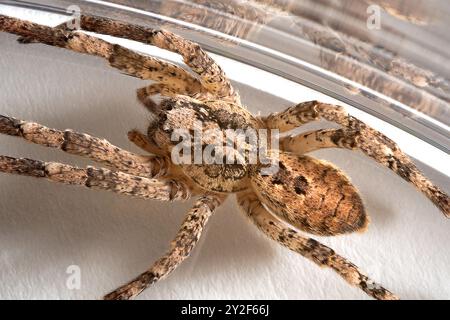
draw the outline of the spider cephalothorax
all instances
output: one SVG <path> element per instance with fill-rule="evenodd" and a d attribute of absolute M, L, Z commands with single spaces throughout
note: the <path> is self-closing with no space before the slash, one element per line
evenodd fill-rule
<path fill-rule="evenodd" d="M 244 133 L 248 130 L 257 130 L 263 128 L 263 122 L 253 116 L 239 105 L 234 103 L 220 100 L 211 100 L 203 101 L 187 97 L 177 97 L 163 100 L 158 106 L 152 106 L 158 120 L 149 127 L 148 136 L 168 156 L 178 152 L 175 148 L 181 144 L 179 138 L 183 138 L 183 142 L 189 142 L 189 158 L 178 164 L 185 175 L 202 188 L 208 191 L 219 192 L 236 192 L 246 189 L 249 182 L 248 177 L 259 169 L 261 163 L 252 163 L 246 159 L 238 163 L 234 161 L 227 161 L 225 146 L 221 153 L 210 155 L 219 160 L 208 164 L 204 156 L 208 146 L 218 145 L 218 138 L 225 145 L 230 137 L 235 131 L 240 130 Z M 232 141 L 231 151 L 233 151 L 237 141 Z M 244 151 L 248 151 L 251 146 L 247 143 Z M 214 153 L 219 149 L 215 148 L 209 153 Z"/>
<path fill-rule="evenodd" d="M 93 16 L 80 16 L 82 30 L 135 40 L 180 54 L 194 75 L 177 66 L 105 41 L 77 30 L 70 30 L 65 24 L 52 28 L 0 15 L 0 30 L 20 35 L 22 43 L 39 42 L 101 57 L 108 60 L 110 65 L 129 75 L 157 82 L 137 90 L 137 97 L 156 117 L 145 134 L 135 130 L 128 132 L 128 139 L 151 155 L 138 155 L 116 147 L 105 140 L 69 130 L 61 131 L 38 124 L 0 115 L 0 133 L 20 137 L 31 142 L 86 157 L 109 168 L 79 168 L 60 163 L 0 156 L 0 172 L 31 176 L 149 199 L 167 201 L 185 200 L 192 196 L 199 196 L 194 206 L 187 215 L 167 254 L 129 283 L 108 294 L 105 299 L 132 299 L 149 286 L 170 273 L 187 257 L 195 246 L 208 219 L 229 194 L 235 194 L 239 205 L 260 230 L 274 240 L 320 265 L 332 268 L 348 282 L 376 299 L 397 299 L 395 295 L 368 278 L 353 264 L 316 240 L 303 236 L 298 230 L 318 235 L 334 235 L 365 230 L 369 220 L 358 192 L 343 172 L 326 162 L 304 154 L 322 148 L 342 148 L 361 151 L 412 184 L 442 210 L 445 216 L 450 216 L 450 198 L 427 179 L 393 141 L 351 116 L 341 107 L 314 101 L 300 103 L 280 113 L 274 113 L 264 117 L 254 117 L 241 104 L 240 99 L 222 70 L 199 46 L 172 33 Z M 285 132 L 307 123 L 323 119 L 339 124 L 342 128 L 318 130 L 281 138 L 276 146 L 263 130 Z M 222 135 L 234 130 L 239 131 L 257 131 L 256 136 L 265 147 L 245 139 L 238 143 L 238 150 L 244 150 L 244 155 L 222 142 L 217 145 L 226 149 L 209 148 L 217 134 Z M 258 158 L 253 162 L 207 162 L 203 156 L 200 162 L 195 161 L 195 150 L 219 160 L 227 158 L 229 150 L 236 158 L 247 160 L 247 152 L 263 150 L 268 162 Z M 186 162 L 178 162 L 174 156 L 180 145 L 180 138 L 187 136 L 189 142 L 197 142 L 185 149 L 190 151 Z M 151 99 L 157 93 L 163 97 L 158 105 Z M 203 136 L 197 141 L 194 136 L 200 132 Z M 275 158 L 276 166 L 271 166 Z"/>

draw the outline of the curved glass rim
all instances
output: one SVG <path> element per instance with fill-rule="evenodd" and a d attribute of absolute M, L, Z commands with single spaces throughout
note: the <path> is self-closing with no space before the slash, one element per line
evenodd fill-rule
<path fill-rule="evenodd" d="M 81 9 L 103 16 L 111 17 L 158 28 L 162 26 L 176 29 L 178 33 L 197 42 L 209 51 L 244 63 L 272 73 L 327 95 L 379 118 L 421 139 L 445 152 L 450 155 L 450 129 L 447 124 L 431 116 L 425 114 L 391 97 L 309 62 L 275 48 L 290 35 L 283 31 L 270 26 L 264 26 L 264 32 L 269 33 L 273 42 L 271 46 L 245 39 L 203 26 L 172 17 L 131 6 L 122 3 L 128 1 L 118 1 L 110 2 L 94 0 L 60 1 L 40 0 L 31 2 L 21 1 L 0 1 L 0 3 L 69 15 L 64 9 L 70 5 L 79 5 Z M 301 50 L 310 51 L 324 50 L 318 48 L 312 43 L 296 37 L 297 45 Z M 392 76 L 384 75 L 387 81 L 393 81 Z M 214 10 L 213 14 L 223 14 Z M 239 23 L 251 23 L 243 21 Z"/>

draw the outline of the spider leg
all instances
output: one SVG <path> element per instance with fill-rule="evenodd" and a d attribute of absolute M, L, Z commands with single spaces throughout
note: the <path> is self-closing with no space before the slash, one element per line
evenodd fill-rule
<path fill-rule="evenodd" d="M 159 93 L 156 89 L 158 88 L 171 95 L 182 94 L 191 96 L 197 93 L 207 91 L 203 87 L 201 83 L 184 69 L 173 64 L 153 57 L 143 55 L 121 46 L 117 45 L 112 45 L 112 53 L 109 57 L 109 61 L 112 66 L 130 75 L 146 80 L 148 79 L 158 81 L 158 83 L 150 86 L 153 90 L 154 94 Z"/>
<path fill-rule="evenodd" d="M 237 199 L 241 208 L 258 228 L 267 236 L 293 251 L 299 253 L 306 258 L 323 267 L 329 267 L 335 271 L 350 284 L 358 287 L 370 296 L 376 299 L 385 300 L 398 299 L 395 295 L 380 285 L 374 282 L 365 275 L 352 263 L 343 257 L 337 254 L 330 248 L 313 239 L 304 237 L 298 232 L 276 218 L 268 211 L 263 207 L 256 194 L 252 191 L 245 191 L 237 194 Z"/>
<path fill-rule="evenodd" d="M 137 89 L 137 98 L 150 112 L 154 113 L 158 113 L 158 109 L 159 107 L 157 103 L 152 99 L 152 96 L 159 94 L 163 96 L 173 97 L 181 93 L 174 90 L 170 87 L 162 83 L 155 83 L 148 86 Z M 190 94 L 191 97 L 194 94 Z"/>
<path fill-rule="evenodd" d="M 306 132 L 298 135 L 291 135 L 280 138 L 280 148 L 282 150 L 299 154 L 305 154 L 323 148 L 343 148 L 353 150 L 359 149 L 358 137 L 359 139 L 361 134 L 355 131 L 340 129 L 321 129 Z M 372 154 L 365 152 L 368 156 L 372 157 Z"/>
<path fill-rule="evenodd" d="M 167 172 L 169 164 L 166 158 L 159 156 L 140 156 L 119 148 L 113 145 L 106 140 L 93 137 L 89 135 L 68 130 L 62 131 L 46 127 L 37 123 L 18 120 L 14 118 L 0 115 L 0 133 L 13 136 L 20 137 L 30 142 L 37 144 L 60 149 L 65 152 L 89 158 L 97 162 L 133 175 L 152 177 L 164 176 Z"/>
<path fill-rule="evenodd" d="M 225 196 L 214 194 L 207 194 L 198 199 L 193 207 L 188 213 L 176 237 L 171 243 L 170 249 L 163 257 L 158 260 L 146 271 L 127 284 L 106 295 L 103 299 L 110 300 L 124 300 L 134 298 L 149 286 L 165 277 L 170 273 L 188 257 L 198 241 L 205 226 L 209 218 L 217 207 L 224 201 Z"/>
<path fill-rule="evenodd" d="M 118 171 L 112 171 L 107 169 L 90 167 L 85 168 L 79 168 L 60 163 L 52 162 L 46 162 L 24 158 L 16 158 L 5 156 L 0 156 L 0 172 L 29 176 L 48 179 L 52 181 L 73 185 L 78 185 L 96 189 L 107 190 L 120 194 L 144 198 L 164 201 L 185 200 L 190 197 L 190 192 L 187 186 L 181 181 L 156 179 L 151 179 L 132 175 Z"/>
<path fill-rule="evenodd" d="M 0 30 L 18 35 L 32 43 L 38 42 L 71 50 L 82 53 L 85 53 L 102 57 L 108 60 L 110 65 L 132 76 L 147 80 L 154 80 L 163 83 L 168 87 L 177 92 L 192 94 L 205 91 L 200 82 L 184 69 L 173 64 L 165 61 L 138 53 L 119 45 L 115 45 L 101 39 L 79 32 L 69 30 L 62 25 L 54 28 L 6 16 L 0 15 Z"/>
<path fill-rule="evenodd" d="M 167 97 L 174 97 L 178 95 L 187 95 L 193 98 L 200 100 L 208 100 L 215 99 L 209 93 L 205 92 L 189 92 L 180 90 L 176 90 L 164 83 L 155 83 L 148 86 L 137 89 L 137 97 L 138 101 L 142 103 L 150 112 L 157 114 L 159 111 L 159 105 L 151 97 L 159 94 L 159 95 Z"/>
<path fill-rule="evenodd" d="M 80 19 L 80 26 L 82 30 L 94 32 L 133 40 L 156 46 L 160 48 L 174 52 L 181 55 L 184 61 L 193 71 L 199 75 L 202 85 L 211 93 L 218 98 L 229 99 L 234 102 L 240 103 L 240 99 L 238 94 L 234 89 L 224 72 L 221 68 L 199 45 L 174 34 L 168 31 L 160 30 L 156 30 L 142 26 L 95 16 L 86 15 L 82 15 Z"/>
<path fill-rule="evenodd" d="M 342 107 L 313 101 L 298 104 L 280 113 L 274 113 L 263 119 L 268 128 L 276 128 L 283 132 L 309 122 L 323 119 L 342 125 L 343 129 L 339 130 L 323 131 L 316 133 L 309 133 L 291 138 L 286 138 L 280 142 L 285 151 L 302 152 L 311 147 L 310 151 L 317 147 L 341 147 L 360 150 L 367 155 L 394 172 L 406 181 L 412 184 L 429 198 L 436 206 L 440 208 L 446 217 L 450 217 L 450 199 L 447 195 L 424 176 L 409 157 L 399 149 L 396 143 L 381 133 L 348 114 Z"/>
<path fill-rule="evenodd" d="M 166 152 L 160 148 L 153 142 L 152 142 L 148 136 L 138 130 L 132 130 L 128 132 L 128 139 L 137 146 L 147 152 L 157 155 L 162 156 L 166 156 L 168 152 Z"/>

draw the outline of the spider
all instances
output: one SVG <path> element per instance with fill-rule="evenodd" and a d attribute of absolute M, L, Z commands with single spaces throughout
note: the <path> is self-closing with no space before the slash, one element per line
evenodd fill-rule
<path fill-rule="evenodd" d="M 128 133 L 129 140 L 145 151 L 147 155 L 138 155 L 119 148 L 105 140 L 70 130 L 62 131 L 0 114 L 0 133 L 21 138 L 30 142 L 88 158 L 104 166 L 80 168 L 61 163 L 0 156 L 0 172 L 43 178 L 56 182 L 110 191 L 120 194 L 161 201 L 182 201 L 194 196 L 198 199 L 186 216 L 167 253 L 144 272 L 128 283 L 106 295 L 104 299 L 130 299 L 169 274 L 188 257 L 198 241 L 209 218 L 230 194 L 234 194 L 241 209 L 258 228 L 270 238 L 322 266 L 331 268 L 349 283 L 376 299 L 398 299 L 395 295 L 363 274 L 355 265 L 328 247 L 313 239 L 303 236 L 301 231 L 315 235 L 330 236 L 365 231 L 370 221 L 360 196 L 345 174 L 333 165 L 305 154 L 321 148 L 343 148 L 362 152 L 413 185 L 439 207 L 446 217 L 450 216 L 449 197 L 427 179 L 393 141 L 350 115 L 341 107 L 316 101 L 302 102 L 282 112 L 258 117 L 252 115 L 241 105 L 240 98 L 223 71 L 198 45 L 170 32 L 84 14 L 80 18 L 81 30 L 125 38 L 156 46 L 180 54 L 192 73 L 183 68 L 69 28 L 65 24 L 55 27 L 49 27 L 6 16 L 0 15 L 0 30 L 18 35 L 21 43 L 42 43 L 104 58 L 113 67 L 128 75 L 155 82 L 137 90 L 137 98 L 150 111 L 156 115 L 156 120 L 151 122 L 147 134 L 134 129 Z M 170 136 L 178 127 L 193 130 L 196 122 L 224 131 L 231 128 L 247 128 L 276 130 L 286 132 L 307 123 L 322 119 L 339 124 L 341 128 L 319 130 L 284 137 L 279 140 L 278 170 L 270 174 L 261 174 L 262 163 L 250 164 L 175 164 L 170 155 L 175 145 Z M 157 103 L 152 98 L 159 93 L 161 100 Z"/>

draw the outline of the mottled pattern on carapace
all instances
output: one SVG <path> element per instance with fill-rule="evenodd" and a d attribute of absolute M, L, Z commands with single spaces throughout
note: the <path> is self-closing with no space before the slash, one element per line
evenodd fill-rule
<path fill-rule="evenodd" d="M 207 131 L 216 129 L 223 135 L 224 149 L 226 145 L 226 129 L 236 130 L 259 129 L 263 126 L 262 121 L 254 117 L 245 109 L 238 105 L 231 103 L 226 103 L 226 108 L 223 101 L 201 101 L 191 98 L 178 96 L 178 97 L 163 100 L 158 110 L 157 116 L 159 120 L 149 133 L 151 138 L 162 148 L 168 148 L 171 152 L 174 146 L 180 143 L 181 139 L 172 139 L 175 130 L 182 130 L 188 134 L 192 143 L 190 163 L 180 165 L 184 173 L 200 186 L 206 189 L 219 192 L 235 192 L 246 188 L 246 181 L 249 173 L 255 171 L 259 165 L 250 163 L 246 157 L 242 163 L 227 163 L 225 155 L 222 159 L 222 164 L 194 164 L 194 138 L 196 133 L 202 132 L 201 148 L 197 143 L 196 147 L 202 154 L 207 146 L 218 142 Z M 241 146 L 246 150 L 251 149 L 251 145 Z"/>

